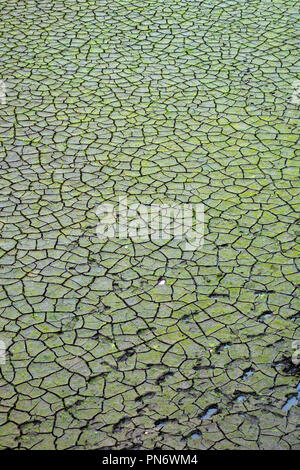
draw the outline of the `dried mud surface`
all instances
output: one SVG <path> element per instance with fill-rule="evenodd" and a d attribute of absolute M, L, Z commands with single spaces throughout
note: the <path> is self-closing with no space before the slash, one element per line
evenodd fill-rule
<path fill-rule="evenodd" d="M 299 281 L 299 161 L 296 154 L 299 126 L 299 107 L 292 84 L 297 78 L 298 45 L 295 38 L 299 13 L 296 1 L 99 0 L 5 1 L 1 7 L 2 36 L 0 77 L 7 85 L 7 104 L 0 104 L 0 193 L 0 280 L 0 339 L 7 344 L 6 363 L 0 366 L 0 444 L 2 449 L 299 449 L 299 368 L 291 363 L 293 341 L 299 339 L 299 301 L 296 294 Z M 130 203 L 204 203 L 206 222 L 205 246 L 193 252 L 184 251 L 178 240 L 140 242 L 113 238 L 103 243 L 96 237 L 97 216 L 94 209 L 103 202 L 116 203 L 119 196 L 126 194 Z"/>

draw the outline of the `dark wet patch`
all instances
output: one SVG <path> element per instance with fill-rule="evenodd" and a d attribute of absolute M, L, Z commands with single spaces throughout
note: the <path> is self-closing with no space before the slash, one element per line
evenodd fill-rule
<path fill-rule="evenodd" d="M 225 342 L 227 343 L 222 343 L 217 347 L 215 351 L 216 351 L 217 354 L 220 354 L 220 352 L 226 349 L 229 349 L 232 344 L 231 342 Z"/>
<path fill-rule="evenodd" d="M 300 374 L 300 364 L 296 364 L 293 362 L 291 357 L 287 357 L 285 355 L 279 363 L 282 368 L 282 372 L 288 375 L 299 376 Z"/>

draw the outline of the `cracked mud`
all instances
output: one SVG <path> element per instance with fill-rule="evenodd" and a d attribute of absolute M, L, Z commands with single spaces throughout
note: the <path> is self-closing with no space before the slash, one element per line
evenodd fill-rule
<path fill-rule="evenodd" d="M 5 364 L 1 364 L 0 443 L 2 449 L 299 449 L 299 367 L 291 362 L 293 341 L 300 339 L 297 288 L 299 281 L 299 161 L 296 154 L 299 126 L 299 102 L 293 96 L 297 70 L 298 46 L 295 35 L 299 13 L 296 0 L 261 1 L 133 0 L 5 1 L 1 8 L 2 33 L 0 78 L 6 83 L 6 102 L 0 102 L 1 155 L 0 338 L 7 346 Z M 139 242 L 114 238 L 101 243 L 96 234 L 98 220 L 95 210 L 100 203 L 114 203 L 125 193 L 130 201 L 150 203 L 203 203 L 205 208 L 205 245 L 192 253 L 183 250 L 177 240 Z"/>

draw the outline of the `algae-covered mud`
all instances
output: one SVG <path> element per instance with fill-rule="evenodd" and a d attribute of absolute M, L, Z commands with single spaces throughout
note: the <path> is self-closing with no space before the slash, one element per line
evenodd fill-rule
<path fill-rule="evenodd" d="M 48 0 L 8 0 L 1 3 L 0 127 L 1 131 L 0 350 L 0 444 L 2 449 L 295 449 L 299 448 L 299 301 L 296 294 L 299 281 L 299 160 L 296 153 L 299 130 L 300 84 L 297 75 L 299 11 L 296 0 Z M 100 219 L 96 208 L 103 203 L 115 205 L 124 194 L 130 204 L 203 204 L 205 217 L 204 244 L 193 250 L 185 250 L 178 238 L 138 240 L 132 237 L 101 239 L 96 232 Z"/>

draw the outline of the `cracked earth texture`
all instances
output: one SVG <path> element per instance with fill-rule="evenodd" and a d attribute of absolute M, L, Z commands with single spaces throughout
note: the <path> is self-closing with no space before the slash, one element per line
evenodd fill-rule
<path fill-rule="evenodd" d="M 295 155 L 299 129 L 299 104 L 292 97 L 297 71 L 296 27 L 299 16 L 296 1 L 101 0 L 7 1 L 1 5 L 2 32 L 0 77 L 6 84 L 6 103 L 1 102 L 1 300 L 1 339 L 7 346 L 6 363 L 1 365 L 0 441 L 2 449 L 299 449 L 299 366 L 291 364 L 292 342 L 299 339 L 299 303 L 297 296 L 299 177 Z M 192 252 L 183 251 L 177 240 L 139 242 L 114 238 L 102 243 L 96 236 L 97 206 L 104 202 L 114 203 L 123 195 L 146 204 L 171 202 L 204 203 L 206 222 L 204 247 Z"/>

